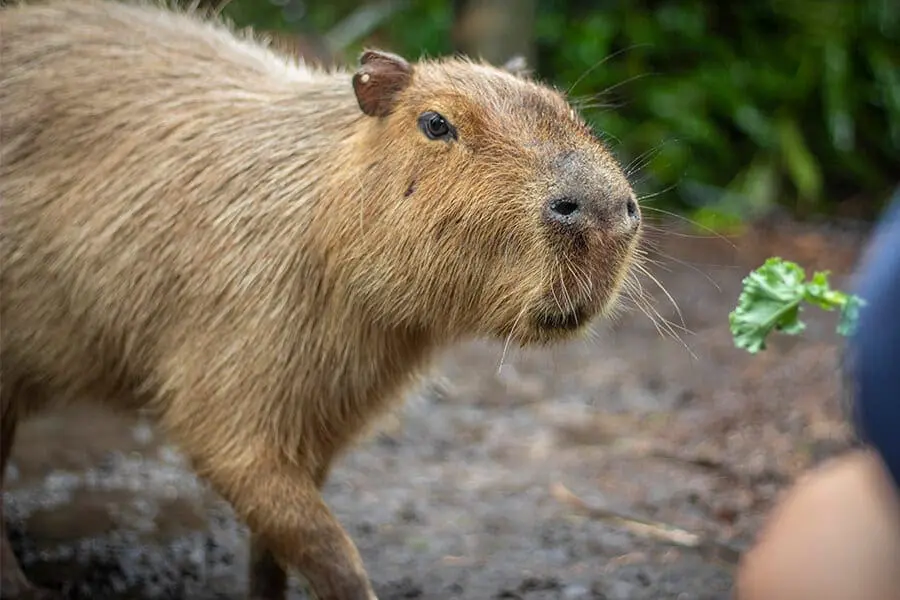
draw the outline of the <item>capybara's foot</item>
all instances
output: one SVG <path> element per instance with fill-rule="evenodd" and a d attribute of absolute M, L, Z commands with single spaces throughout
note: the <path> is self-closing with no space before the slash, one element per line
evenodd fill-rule
<path fill-rule="evenodd" d="M 251 535 L 250 544 L 249 585 L 248 600 L 285 600 L 287 588 L 287 574 L 284 568 L 277 561 L 262 539 L 255 535 Z"/>

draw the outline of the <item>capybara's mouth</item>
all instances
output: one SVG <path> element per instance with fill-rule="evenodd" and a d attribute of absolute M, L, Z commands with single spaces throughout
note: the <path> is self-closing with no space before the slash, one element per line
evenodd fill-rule
<path fill-rule="evenodd" d="M 590 318 L 589 312 L 584 307 L 575 307 L 569 310 L 562 310 L 558 312 L 552 312 L 542 311 L 536 315 L 534 319 L 536 325 L 539 330 L 549 331 L 572 332 L 576 331 L 589 322 Z"/>

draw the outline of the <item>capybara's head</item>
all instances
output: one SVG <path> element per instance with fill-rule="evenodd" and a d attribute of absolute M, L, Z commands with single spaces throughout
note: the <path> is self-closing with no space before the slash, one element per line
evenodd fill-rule
<path fill-rule="evenodd" d="M 376 313 L 402 327 L 443 329 L 432 333 L 448 336 L 485 335 L 511 339 L 522 345 L 549 342 L 575 336 L 592 320 L 612 307 L 632 262 L 641 231 L 641 214 L 637 199 L 619 164 L 560 92 L 513 71 L 462 58 L 449 58 L 411 63 L 393 54 L 370 50 L 363 53 L 352 85 L 366 124 L 355 148 L 365 154 L 366 170 L 353 185 L 370 187 L 371 206 L 359 207 L 361 221 L 356 258 L 362 264 L 353 283 L 361 295 L 381 304 Z"/>

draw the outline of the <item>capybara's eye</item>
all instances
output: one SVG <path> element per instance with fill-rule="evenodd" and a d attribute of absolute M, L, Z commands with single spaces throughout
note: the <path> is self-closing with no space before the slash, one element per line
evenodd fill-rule
<path fill-rule="evenodd" d="M 419 118 L 419 126 L 429 139 L 436 140 L 456 137 L 455 130 L 443 116 L 435 112 L 428 111 L 422 114 Z"/>

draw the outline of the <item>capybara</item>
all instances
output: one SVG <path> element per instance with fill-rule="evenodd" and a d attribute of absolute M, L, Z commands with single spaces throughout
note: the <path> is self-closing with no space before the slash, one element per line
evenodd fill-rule
<path fill-rule="evenodd" d="M 85 0 L 53 0 L 0 10 L 0 145 L 2 275 L 0 281 L 3 464 L 7 459 L 18 421 L 63 402 L 96 401 L 117 409 L 145 409 L 251 530 L 251 597 L 282 598 L 287 568 L 303 576 L 320 600 L 370 600 L 376 597 L 358 551 L 319 494 L 332 462 L 421 375 L 436 351 L 469 337 L 493 338 L 522 346 L 545 345 L 577 337 L 615 305 L 641 238 L 640 207 L 622 168 L 561 92 L 529 75 L 460 56 L 410 61 L 384 50 L 364 50 L 355 69 L 316 69 L 282 56 L 209 15 L 151 4 Z M 20 571 L 3 536 L 3 596 L 37 592 Z"/>

